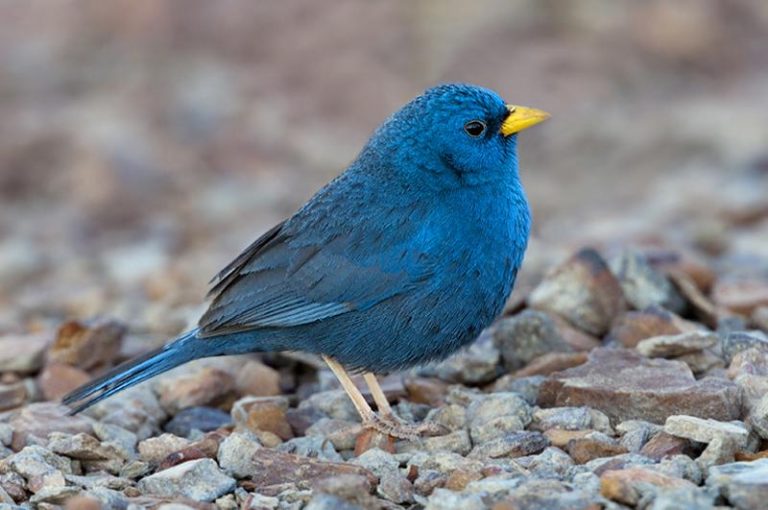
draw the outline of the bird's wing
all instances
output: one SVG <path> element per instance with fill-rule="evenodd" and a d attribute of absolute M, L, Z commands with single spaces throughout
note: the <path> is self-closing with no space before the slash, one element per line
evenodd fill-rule
<path fill-rule="evenodd" d="M 432 274 L 432 265 L 424 254 L 413 252 L 407 227 L 387 232 L 387 226 L 373 227 L 378 232 L 343 232 L 322 236 L 313 235 L 307 224 L 297 228 L 288 222 L 277 225 L 251 245 L 216 277 L 210 293 L 214 300 L 199 322 L 201 334 L 207 336 L 266 327 L 289 327 L 310 323 L 368 307 L 403 292 L 425 280 Z M 366 241 L 377 238 L 381 241 L 372 247 Z"/>

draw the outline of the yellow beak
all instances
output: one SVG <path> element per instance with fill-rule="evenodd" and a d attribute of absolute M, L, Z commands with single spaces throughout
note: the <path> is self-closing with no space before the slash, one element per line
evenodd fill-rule
<path fill-rule="evenodd" d="M 540 123 L 549 118 L 551 114 L 537 109 L 513 105 L 506 105 L 510 113 L 503 123 L 500 129 L 501 134 L 506 137 L 519 132 L 530 127 Z"/>

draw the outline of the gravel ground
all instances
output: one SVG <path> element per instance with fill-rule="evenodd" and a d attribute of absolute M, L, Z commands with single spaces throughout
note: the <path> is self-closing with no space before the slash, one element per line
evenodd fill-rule
<path fill-rule="evenodd" d="M 579 236 L 594 241 L 576 250 L 553 246 L 553 252 L 567 254 L 553 265 L 542 246 L 534 247 L 526 260 L 530 269 L 501 319 L 470 348 L 444 362 L 384 378 L 383 387 L 402 418 L 437 423 L 445 433 L 411 443 L 362 430 L 353 407 L 330 373 L 315 359 L 300 355 L 256 355 L 196 361 L 119 395 L 73 418 L 56 401 L 65 393 L 115 363 L 156 343 L 155 339 L 131 332 L 131 325 L 104 318 L 0 336 L 0 508 L 191 508 L 206 509 L 265 508 L 590 509 L 764 508 L 768 482 L 768 197 L 743 190 L 768 189 L 768 174 L 756 166 L 727 178 L 741 193 L 726 193 L 712 180 L 714 201 L 706 202 L 716 229 L 702 230 L 702 219 L 665 210 L 665 223 L 645 223 L 645 234 L 632 231 L 630 219 L 616 218 L 614 228 L 585 229 Z M 147 255 L 134 276 L 147 285 L 168 261 Z M 701 198 L 676 201 L 673 210 L 689 211 Z"/>

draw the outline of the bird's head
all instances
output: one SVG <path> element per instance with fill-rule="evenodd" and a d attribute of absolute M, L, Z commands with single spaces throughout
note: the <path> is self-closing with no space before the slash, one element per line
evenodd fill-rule
<path fill-rule="evenodd" d="M 546 119 L 550 115 L 540 110 L 507 104 L 497 93 L 481 87 L 464 84 L 446 84 L 429 89 L 407 104 L 386 121 L 373 136 L 363 154 L 370 152 L 389 160 L 387 165 L 407 174 L 406 178 L 418 178 L 438 187 L 453 187 L 497 181 L 517 172 L 516 141 L 517 133 Z"/>

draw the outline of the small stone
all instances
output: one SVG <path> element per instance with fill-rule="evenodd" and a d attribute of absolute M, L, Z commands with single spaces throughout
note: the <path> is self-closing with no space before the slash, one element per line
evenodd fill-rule
<path fill-rule="evenodd" d="M 235 388 L 238 394 L 244 396 L 276 396 L 281 394 L 280 381 L 280 374 L 274 369 L 256 360 L 249 360 L 238 370 L 235 380 Z"/>
<path fill-rule="evenodd" d="M 717 280 L 712 290 L 712 299 L 718 305 L 726 308 L 735 313 L 748 316 L 757 308 L 763 306 L 768 306 L 768 279 L 751 278 L 747 279 L 729 279 L 727 280 L 722 278 Z"/>
<path fill-rule="evenodd" d="M 706 481 L 706 485 L 715 489 L 728 501 L 737 508 L 747 510 L 757 510 L 765 508 L 765 503 L 768 498 L 768 459 L 762 459 L 751 462 L 737 462 L 710 467 Z"/>
<path fill-rule="evenodd" d="M 564 510 L 595 510 L 602 507 L 597 503 L 597 497 L 582 489 L 580 485 L 573 483 L 576 487 L 557 480 L 528 480 L 518 484 L 511 483 L 510 487 L 514 486 L 504 498 L 493 506 L 493 510 L 514 510 L 523 509 L 530 510 L 541 509 Z"/>
<path fill-rule="evenodd" d="M 115 447 L 108 444 L 102 444 L 94 437 L 88 434 L 81 433 L 74 435 L 65 434 L 57 432 L 52 432 L 48 437 L 48 448 L 54 453 L 71 458 L 81 460 L 99 460 L 122 459 L 124 458 Z"/>
<path fill-rule="evenodd" d="M 665 275 L 655 270 L 650 264 L 645 256 L 635 251 L 625 251 L 620 255 L 611 259 L 610 264 L 611 269 L 618 279 L 627 301 L 634 309 L 641 310 L 651 306 L 659 306 L 677 313 L 681 312 L 685 306 L 685 302 L 678 292 Z"/>
<path fill-rule="evenodd" d="M 618 444 L 602 440 L 585 437 L 583 438 L 572 439 L 567 445 L 567 451 L 577 464 L 584 464 L 596 458 L 611 457 L 622 454 L 627 452 L 626 448 Z"/>
<path fill-rule="evenodd" d="M 328 417 L 340 420 L 351 421 L 359 421 L 359 416 L 352 402 L 344 390 L 330 390 L 312 394 L 310 397 L 301 401 L 298 406 L 299 410 L 313 408 L 318 410 Z"/>
<path fill-rule="evenodd" d="M 683 488 L 658 492 L 654 497 L 652 503 L 647 510 L 715 510 L 723 507 L 715 507 L 714 502 L 714 496 L 708 492 L 697 487 L 698 488 Z"/>
<path fill-rule="evenodd" d="M 136 451 L 136 447 L 138 440 L 136 434 L 115 425 L 96 422 L 93 426 L 94 433 L 99 440 L 103 442 L 109 442 L 117 447 L 121 451 L 125 453 L 125 458 L 132 458 Z"/>
<path fill-rule="evenodd" d="M 52 486 L 48 487 L 44 487 L 33 495 L 29 500 L 35 507 L 40 508 L 40 505 L 45 503 L 58 504 L 62 504 L 80 492 L 80 489 L 75 487 L 59 486 Z"/>
<path fill-rule="evenodd" d="M 361 424 L 352 422 L 327 418 L 323 418 L 306 430 L 306 436 L 318 436 L 331 442 L 334 447 L 337 451 L 350 450 L 355 448 L 357 437 L 363 430 Z"/>
<path fill-rule="evenodd" d="M 768 333 L 768 305 L 758 307 L 754 310 L 751 316 L 752 321 L 755 325 L 757 327 L 765 333 Z"/>
<path fill-rule="evenodd" d="M 586 247 L 549 273 L 527 298 L 531 307 L 557 314 L 579 329 L 596 336 L 602 336 L 607 332 L 614 318 L 625 311 L 626 304 L 620 284 L 611 272 L 602 257 L 593 249 Z"/>
<path fill-rule="evenodd" d="M 457 404 L 449 404 L 430 411 L 424 421 L 434 423 L 448 430 L 453 431 L 465 428 L 468 421 L 466 408 Z"/>
<path fill-rule="evenodd" d="M 414 403 L 426 404 L 435 407 L 441 406 L 444 402 L 444 397 L 447 390 L 447 383 L 436 378 L 416 377 L 407 377 L 404 382 L 408 400 Z"/>
<path fill-rule="evenodd" d="M 446 382 L 475 385 L 491 382 L 499 375 L 499 370 L 500 353 L 493 343 L 493 339 L 489 330 L 484 330 L 476 341 L 467 348 L 441 362 L 425 366 L 416 370 L 419 375 L 430 377 L 435 377 Z"/>
<path fill-rule="evenodd" d="M 225 399 L 234 390 L 234 379 L 232 375 L 225 371 L 212 366 L 202 366 L 202 368 L 190 370 L 179 375 L 164 376 L 155 382 L 155 389 L 161 406 L 170 414 L 175 414 L 188 407 L 213 405 Z"/>
<path fill-rule="evenodd" d="M 45 350 L 50 341 L 49 335 L 32 334 L 27 335 L 9 335 L 0 337 L 0 373 L 9 372 L 13 372 L 26 375 L 33 373 L 42 368 Z"/>
<path fill-rule="evenodd" d="M 153 463 L 159 463 L 172 453 L 183 449 L 189 446 L 190 440 L 167 433 L 165 433 L 159 436 L 148 438 L 138 443 L 138 450 L 141 460 Z"/>
<path fill-rule="evenodd" d="M 26 488 L 34 493 L 53 487 L 62 487 L 66 485 L 64 474 L 72 474 L 71 462 L 67 459 L 59 456 L 40 446 L 27 446 L 17 453 L 5 459 L 0 462 L 0 473 L 11 471 L 21 475 L 26 481 Z"/>
<path fill-rule="evenodd" d="M 70 321 L 63 324 L 59 329 L 55 340 L 48 350 L 48 362 L 57 362 L 88 370 L 110 365 L 119 353 L 126 330 L 125 326 L 115 321 L 96 321 L 89 323 Z"/>
<path fill-rule="evenodd" d="M 543 431 L 555 428 L 566 430 L 583 430 L 592 428 L 592 417 L 590 413 L 590 409 L 586 407 L 557 407 L 545 409 L 536 409 L 533 414 L 533 419 L 530 429 Z"/>
<path fill-rule="evenodd" d="M 476 443 L 488 441 L 505 435 L 510 432 L 522 430 L 531 422 L 531 408 L 519 395 L 512 393 L 493 393 L 474 400 L 467 408 L 467 416 L 469 417 L 470 433 L 472 440 Z"/>
<path fill-rule="evenodd" d="M 761 439 L 768 439 L 768 394 L 766 394 L 757 402 L 750 412 L 749 416 L 749 420 L 754 430 Z"/>
<path fill-rule="evenodd" d="M 622 315 L 615 320 L 607 337 L 608 341 L 615 342 L 626 348 L 634 348 L 641 341 L 647 338 L 668 335 L 674 335 L 699 330 L 698 326 L 685 320 L 669 311 L 659 307 L 651 307 L 640 311 L 630 311 Z"/>
<path fill-rule="evenodd" d="M 232 420 L 230 414 L 216 408 L 198 406 L 184 409 L 177 414 L 168 422 L 163 427 L 164 431 L 180 437 L 189 437 L 194 431 L 209 432 L 232 424 Z"/>
<path fill-rule="evenodd" d="M 160 424 L 166 420 L 167 415 L 160 405 L 156 396 L 149 385 L 140 385 L 120 393 L 119 397 L 103 400 L 88 410 L 87 414 L 96 418 L 102 423 L 113 424 L 132 432 L 140 438 L 145 438 L 156 434 Z"/>
<path fill-rule="evenodd" d="M 665 432 L 672 435 L 689 439 L 703 443 L 710 443 L 716 438 L 723 438 L 733 442 L 739 448 L 743 448 L 746 444 L 748 436 L 748 431 L 741 422 L 722 422 L 710 419 L 703 419 L 691 416 L 669 416 L 666 421 L 664 427 Z"/>
<path fill-rule="evenodd" d="M 711 349 L 701 351 L 687 354 L 676 357 L 672 359 L 685 363 L 698 378 L 703 375 L 712 375 L 716 370 L 725 368 L 725 364 L 721 357 L 713 352 Z"/>
<path fill-rule="evenodd" d="M 528 377 L 516 377 L 511 374 L 507 374 L 496 381 L 491 388 L 491 392 L 511 392 L 516 393 L 525 399 L 528 404 L 533 405 L 537 402 L 539 391 L 541 386 L 546 379 L 543 375 L 532 376 Z"/>
<path fill-rule="evenodd" d="M 237 478 L 244 478 L 250 475 L 259 468 L 253 463 L 253 457 L 255 453 L 261 446 L 257 438 L 252 433 L 235 431 L 224 439 L 219 447 L 217 456 L 219 464 L 226 473 Z"/>
<path fill-rule="evenodd" d="M 483 501 L 482 494 L 467 494 L 446 489 L 440 488 L 436 488 L 433 492 L 428 501 L 425 510 L 451 510 L 455 509 L 470 510 L 485 510 L 487 507 Z"/>
<path fill-rule="evenodd" d="M 722 339 L 722 353 L 726 361 L 730 363 L 736 355 L 749 349 L 756 349 L 762 352 L 768 353 L 768 336 L 761 332 L 732 331 L 725 334 Z"/>
<path fill-rule="evenodd" d="M 53 403 L 35 403 L 26 406 L 10 416 L 9 423 L 14 431 L 11 447 L 16 451 L 21 450 L 28 442 L 32 438 L 43 440 L 52 432 L 56 431 L 71 434 L 84 433 L 89 434 L 93 433 L 92 419 L 81 415 L 69 416 L 69 409 L 64 406 Z"/>
<path fill-rule="evenodd" d="M 358 457 L 370 450 L 377 449 L 391 453 L 395 453 L 395 438 L 387 434 L 368 428 L 366 428 L 357 436 L 354 451 L 354 456 Z"/>
<path fill-rule="evenodd" d="M 526 377 L 540 375 L 547 375 L 580 365 L 586 362 L 588 357 L 586 352 L 564 353 L 553 352 L 545 354 L 533 360 L 523 368 L 514 373 L 514 377 Z"/>
<path fill-rule="evenodd" d="M 206 458 L 189 461 L 141 479 L 138 484 L 138 488 L 142 493 L 162 497 L 186 497 L 198 501 L 211 501 L 233 490 L 236 484 L 235 480 L 227 476 L 220 470 L 215 461 Z"/>
<path fill-rule="evenodd" d="M 0 422 L 0 445 L 10 446 L 13 438 L 13 428 L 9 424 Z"/>
<path fill-rule="evenodd" d="M 638 453 L 653 435 L 661 430 L 660 426 L 640 420 L 628 420 L 621 423 L 616 427 L 616 431 L 621 435 L 620 444 L 626 448 L 630 453 Z"/>
<path fill-rule="evenodd" d="M 530 455 L 540 452 L 549 446 L 549 441 L 543 434 L 536 432 L 525 431 L 512 434 L 507 434 L 498 438 L 478 443 L 467 457 L 476 459 L 508 457 L 512 458 Z"/>
<path fill-rule="evenodd" d="M 87 372 L 79 368 L 62 363 L 48 363 L 38 377 L 39 386 L 46 400 L 58 400 L 75 389 L 89 381 L 90 377 Z"/>
<path fill-rule="evenodd" d="M 248 496 L 242 506 L 238 507 L 236 501 L 233 507 L 235 510 L 239 508 L 257 510 L 276 510 L 280 505 L 280 500 L 275 497 L 271 497 L 256 493 L 250 493 Z M 217 506 L 220 510 L 223 507 L 217 499 Z M 305 509 L 310 507 L 308 505 Z M 340 507 L 339 510 L 343 510 Z"/>
<path fill-rule="evenodd" d="M 636 348 L 638 352 L 647 357 L 661 357 L 668 358 L 698 352 L 713 346 L 718 342 L 718 338 L 717 334 L 706 331 L 695 331 L 673 335 L 665 335 L 648 338 L 639 342 Z"/>
<path fill-rule="evenodd" d="M 236 425 L 246 428 L 254 432 L 260 431 L 271 432 L 284 441 L 293 437 L 293 432 L 286 418 L 287 400 L 281 397 L 246 397 L 236 402 L 232 409 L 232 418 Z"/>
<path fill-rule="evenodd" d="M 294 438 L 283 443 L 277 446 L 276 450 L 288 453 L 292 453 L 301 456 L 310 457 L 333 462 L 340 462 L 344 460 L 335 449 L 331 441 L 319 436 L 308 436 Z"/>
<path fill-rule="evenodd" d="M 689 481 L 669 476 L 643 468 L 635 467 L 606 471 L 600 476 L 600 492 L 603 497 L 626 505 L 635 506 L 647 494 L 653 494 L 653 490 L 662 490 L 695 488 L 696 486 Z"/>
<path fill-rule="evenodd" d="M 512 371 L 521 369 L 533 360 L 544 354 L 556 352 L 573 352 L 571 346 L 560 336 L 557 326 L 547 313 L 534 310 L 525 310 L 519 314 L 502 320 L 498 323 L 493 331 L 493 337 L 494 343 L 500 351 L 506 369 Z"/>
<path fill-rule="evenodd" d="M 469 434 L 466 430 L 460 429 L 441 436 L 430 437 L 422 439 L 425 450 L 430 452 L 443 451 L 455 452 L 461 455 L 466 455 L 472 450 L 472 445 Z"/>
<path fill-rule="evenodd" d="M 34 398 L 36 389 L 33 379 L 25 379 L 8 384 L 0 384 L 0 411 L 3 411 L 18 408 Z"/>
<path fill-rule="evenodd" d="M 469 484 L 482 478 L 482 474 L 478 472 L 461 469 L 456 469 L 449 474 L 444 485 L 445 488 L 453 491 L 463 491 Z"/>
<path fill-rule="evenodd" d="M 569 405 L 584 405 L 603 411 L 614 423 L 636 418 L 661 424 L 670 415 L 682 414 L 705 417 L 726 421 L 738 418 L 741 413 L 742 390 L 735 384 L 723 379 L 707 378 L 697 381 L 685 363 L 661 359 L 649 359 L 632 350 L 622 349 L 598 348 L 590 353 L 588 363 L 553 375 L 542 385 L 539 397 L 539 405 L 546 407 Z"/>
<path fill-rule="evenodd" d="M 571 440 L 584 438 L 594 431 L 588 430 L 566 430 L 554 428 L 545 431 L 544 433 L 545 437 L 549 440 L 551 445 L 563 449 L 565 449 L 568 444 Z"/>
<path fill-rule="evenodd" d="M 397 504 L 401 504 L 413 501 L 413 495 L 414 491 L 412 483 L 405 478 L 399 471 L 399 463 L 391 453 L 375 448 L 366 451 L 357 458 L 352 460 L 353 464 L 359 465 L 369 470 L 380 479 L 377 488 L 377 493 L 381 496 Z"/>
<path fill-rule="evenodd" d="M 367 469 L 347 463 L 335 463 L 318 460 L 281 452 L 272 449 L 262 448 L 255 451 L 253 457 L 254 464 L 260 467 L 251 476 L 254 488 L 262 494 L 272 495 L 274 491 L 280 492 L 288 484 L 295 484 L 301 487 L 305 487 L 320 479 L 349 474 L 366 476 L 372 485 L 376 485 L 376 477 Z"/>
<path fill-rule="evenodd" d="M 662 431 L 657 433 L 640 449 L 639 453 L 649 458 L 656 460 L 660 460 L 664 458 L 684 453 L 689 447 L 689 441 Z"/>

